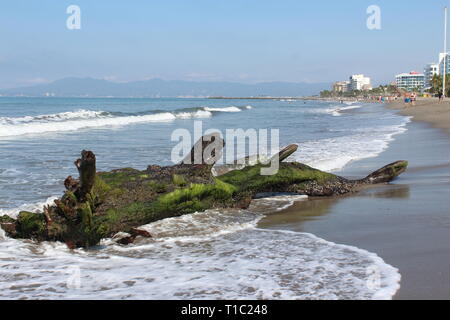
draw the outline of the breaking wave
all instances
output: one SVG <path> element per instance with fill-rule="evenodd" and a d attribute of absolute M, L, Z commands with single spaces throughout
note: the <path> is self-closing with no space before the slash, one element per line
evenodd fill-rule
<path fill-rule="evenodd" d="M 240 108 L 232 106 L 232 107 L 219 108 L 215 107 L 216 108 L 206 107 L 204 109 L 205 111 L 216 112 L 241 112 L 242 110 Z"/>
<path fill-rule="evenodd" d="M 32 116 L 14 117 L 0 117 L 0 137 L 8 137 L 32 134 L 38 134 L 52 132 L 60 132 L 91 128 L 124 126 L 133 124 L 157 122 L 169 122 L 178 119 L 209 118 L 215 113 L 226 112 L 239 112 L 250 109 L 252 106 L 240 107 L 231 106 L 233 107 L 216 108 L 204 107 L 184 109 L 180 109 L 173 111 L 165 111 L 161 110 L 144 112 L 132 113 L 113 112 L 86 110 L 82 109 L 74 111 L 65 112 Z"/>
<path fill-rule="evenodd" d="M 363 159 L 376 157 L 388 148 L 390 142 L 394 140 L 394 136 L 407 130 L 405 127 L 409 120 L 404 118 L 404 121 L 398 125 L 388 126 L 382 126 L 378 128 L 368 128 L 364 130 L 354 130 L 354 134 L 332 138 L 315 140 L 304 142 L 299 144 L 299 150 L 301 151 L 296 153 L 295 160 L 312 166 L 318 169 L 329 172 L 338 171 L 342 169 L 351 162 Z"/>

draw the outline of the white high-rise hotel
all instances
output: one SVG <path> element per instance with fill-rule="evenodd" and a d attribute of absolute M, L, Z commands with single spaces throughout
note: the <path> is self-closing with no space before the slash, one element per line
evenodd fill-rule
<path fill-rule="evenodd" d="M 403 73 L 396 76 L 396 85 L 398 88 L 405 89 L 409 91 L 414 90 L 421 90 L 424 88 L 425 84 L 425 78 L 424 74 L 421 74 L 417 72 L 411 72 L 409 73 Z"/>
<path fill-rule="evenodd" d="M 424 69 L 425 83 L 425 88 L 430 88 L 431 86 L 431 80 L 433 79 L 434 75 L 440 75 L 439 64 L 435 63 L 430 63 L 426 65 Z"/>
<path fill-rule="evenodd" d="M 444 74 L 444 57 L 445 59 L 445 67 L 446 71 L 445 74 L 449 74 L 450 72 L 450 53 L 444 54 L 446 53 L 440 53 L 439 56 L 439 63 L 430 63 L 426 65 L 424 69 L 425 81 L 425 87 L 427 88 L 431 87 L 431 81 L 434 75 L 440 75 Z"/>
<path fill-rule="evenodd" d="M 371 83 L 371 79 L 368 77 L 366 77 L 362 74 L 351 75 L 349 86 L 350 90 L 371 90 L 372 88 Z"/>
<path fill-rule="evenodd" d="M 431 80 L 433 79 L 434 75 L 440 75 L 444 74 L 444 56 L 445 58 L 445 64 L 446 74 L 450 74 L 450 53 L 445 54 L 440 52 L 439 57 L 439 63 L 431 63 L 427 64 L 424 68 L 424 73 L 425 81 L 424 86 L 426 89 L 431 87 Z"/>
<path fill-rule="evenodd" d="M 445 54 L 444 53 L 440 53 L 439 56 L 439 74 L 444 74 L 444 56 L 445 58 L 445 62 L 446 74 L 449 74 L 450 72 L 450 55 L 449 53 Z"/>

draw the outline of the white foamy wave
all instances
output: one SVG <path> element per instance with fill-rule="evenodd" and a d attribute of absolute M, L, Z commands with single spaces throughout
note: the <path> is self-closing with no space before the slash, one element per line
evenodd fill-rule
<path fill-rule="evenodd" d="M 394 136 L 407 130 L 405 126 L 409 119 L 405 119 L 401 125 L 395 126 L 389 126 L 377 128 L 360 130 L 355 130 L 355 134 L 335 138 L 315 140 L 303 143 L 299 143 L 299 151 L 295 155 L 295 160 L 306 164 L 318 169 L 330 172 L 342 170 L 348 164 L 353 161 L 375 157 L 387 149 Z"/>
<path fill-rule="evenodd" d="M 177 117 L 173 114 L 168 112 L 147 115 L 115 117 L 109 115 L 105 116 L 82 119 L 76 119 L 61 121 L 31 121 L 26 123 L 8 124 L 0 125 L 0 137 L 6 137 L 30 134 L 38 134 L 52 132 L 63 132 L 89 128 L 110 127 L 115 127 L 141 123 L 173 121 Z"/>
<path fill-rule="evenodd" d="M 213 237 L 246 229 L 257 226 L 258 221 L 262 218 L 261 214 L 245 210 L 236 210 L 224 209 L 222 210 L 209 210 L 167 219 L 160 220 L 141 227 L 150 233 L 154 239 L 163 239 L 166 241 L 173 241 L 188 240 Z"/>
<path fill-rule="evenodd" d="M 15 117 L 16 118 L 6 117 L 0 117 L 0 124 L 5 125 L 17 124 L 28 123 L 37 121 L 42 122 L 65 121 L 75 119 L 86 119 L 103 117 L 107 117 L 110 115 L 106 112 L 102 111 L 94 111 L 82 109 L 74 111 L 64 112 L 53 114 L 49 114 L 33 116 Z"/>
<path fill-rule="evenodd" d="M 22 205 L 17 208 L 9 209 L 0 209 L 0 216 L 7 215 L 15 219 L 20 211 L 38 212 L 42 212 L 44 206 L 47 205 L 51 205 L 55 202 L 53 201 L 57 199 L 60 198 L 56 196 L 52 196 L 43 201 L 30 204 L 26 204 Z"/>
<path fill-rule="evenodd" d="M 328 108 L 322 108 L 318 107 L 312 108 L 303 108 L 299 109 L 299 112 L 303 112 L 311 114 L 329 114 L 336 117 L 342 116 L 342 112 L 348 110 L 361 108 L 363 106 L 361 105 L 350 105 L 345 107 L 340 105 L 336 105 Z"/>
<path fill-rule="evenodd" d="M 183 112 L 177 113 L 174 115 L 178 118 L 182 119 L 199 118 L 207 118 L 212 116 L 212 113 L 209 111 L 199 110 L 195 112 Z"/>
<path fill-rule="evenodd" d="M 358 109 L 362 107 L 361 105 L 349 105 L 351 106 L 339 108 L 339 111 L 342 111 L 354 109 Z"/>
<path fill-rule="evenodd" d="M 11 239 L 0 241 L 0 298 L 7 299 L 41 298 L 48 299 L 62 298 L 67 299 L 253 299 L 390 299 L 399 288 L 400 275 L 397 269 L 387 264 L 377 255 L 355 247 L 336 244 L 316 237 L 310 234 L 285 231 L 257 229 L 255 225 L 260 216 L 248 211 L 241 210 L 233 212 L 213 211 L 163 220 L 144 226 L 154 235 L 154 239 L 145 239 L 132 246 L 108 245 L 96 250 L 69 250 L 61 243 L 43 243 L 38 245 Z M 74 279 L 73 275 L 78 275 L 79 282 L 69 281 Z"/>
<path fill-rule="evenodd" d="M 232 106 L 233 107 L 215 108 L 205 107 L 199 110 L 187 112 L 179 111 L 181 112 L 164 112 L 142 115 L 117 115 L 104 111 L 79 110 L 75 111 L 33 116 L 17 117 L 16 118 L 4 117 L 0 118 L 0 137 L 8 137 L 32 134 L 38 134 L 52 132 L 56 132 L 73 131 L 81 129 L 108 127 L 119 127 L 134 124 L 156 122 L 166 122 L 178 119 L 207 118 L 212 117 L 213 112 L 242 112 L 240 108 Z M 246 106 L 247 110 L 252 106 Z"/>
<path fill-rule="evenodd" d="M 351 106 L 343 107 L 334 107 L 323 110 L 327 113 L 331 114 L 334 116 L 341 116 L 343 111 L 355 109 L 361 108 L 363 106 L 359 105 L 349 105 Z"/>
<path fill-rule="evenodd" d="M 262 198 L 253 200 L 249 209 L 254 212 L 259 212 L 263 214 L 270 214 L 270 213 L 282 211 L 290 207 L 295 203 L 300 201 L 304 201 L 308 199 L 307 195 L 290 194 L 288 195 L 283 195 L 269 196 Z"/>
<path fill-rule="evenodd" d="M 164 219 L 141 227 L 150 233 L 154 239 L 161 239 L 173 241 L 179 241 L 182 239 L 198 239 L 204 237 L 215 237 L 221 235 L 255 227 L 259 221 L 263 218 L 263 214 L 271 213 L 283 210 L 291 206 L 296 202 L 308 199 L 307 195 L 277 195 L 253 200 L 248 210 L 225 209 L 217 210 L 208 210 L 178 217 Z"/>
<path fill-rule="evenodd" d="M 229 107 L 219 108 L 215 107 L 215 108 L 210 107 L 206 107 L 202 108 L 206 111 L 215 112 L 241 112 L 242 110 L 240 108 L 233 106 Z"/>

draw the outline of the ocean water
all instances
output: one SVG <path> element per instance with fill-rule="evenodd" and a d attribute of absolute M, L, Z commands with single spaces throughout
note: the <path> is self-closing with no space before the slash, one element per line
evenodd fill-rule
<path fill-rule="evenodd" d="M 357 248 L 332 243 L 309 234 L 259 229 L 257 223 L 266 214 L 273 214 L 297 201 L 309 201 L 303 197 L 284 196 L 258 200 L 247 210 L 213 210 L 161 221 L 145 226 L 155 237 L 127 246 L 120 246 L 107 239 L 98 247 L 88 250 L 70 250 L 60 243 L 37 244 L 8 238 L 0 230 L 0 298 L 75 298 L 96 299 L 100 298 L 211 299 L 221 298 L 292 299 L 390 299 L 399 288 L 400 273 L 375 254 Z M 170 165 L 171 150 L 178 142 L 170 139 L 174 129 L 183 128 L 193 131 L 194 121 L 202 121 L 203 129 L 260 129 L 279 128 L 281 145 L 299 143 L 299 149 L 292 158 L 323 170 L 337 173 L 353 161 L 376 156 L 388 148 L 389 142 L 404 131 L 408 118 L 400 116 L 378 104 L 328 102 L 324 101 L 168 99 L 0 98 L 0 214 L 16 215 L 20 210 L 39 210 L 44 203 L 50 203 L 63 192 L 63 181 L 67 175 L 77 175 L 73 162 L 84 148 L 95 152 L 99 171 L 127 167 L 143 169 L 150 164 Z"/>

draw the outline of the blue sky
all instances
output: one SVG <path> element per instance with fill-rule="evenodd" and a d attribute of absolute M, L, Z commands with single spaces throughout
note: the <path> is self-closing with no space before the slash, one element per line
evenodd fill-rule
<path fill-rule="evenodd" d="M 135 0 L 131 1 L 103 0 L 43 0 L 37 1 L 3 0 L 0 5 L 0 89 L 46 82 L 69 76 L 102 78 L 117 81 L 127 81 L 154 78 L 202 81 L 233 81 L 251 83 L 262 81 L 327 82 L 346 79 L 351 73 L 363 73 L 372 77 L 376 84 L 390 82 L 397 73 L 421 70 L 426 63 L 436 61 L 439 52 L 443 50 L 443 9 L 450 1 L 402 0 L 346 0 L 342 1 L 324 0 L 307 1 L 295 0 L 175 0 L 153 1 Z M 81 30 L 67 30 L 66 25 L 66 9 L 71 3 L 81 7 Z M 366 28 L 367 7 L 374 4 L 381 8 L 381 30 L 370 30 Z"/>

